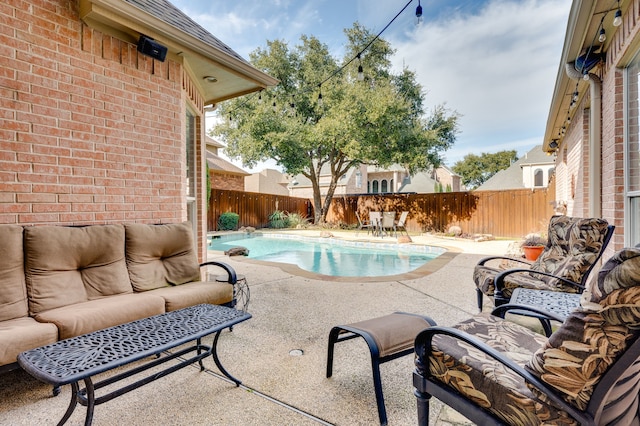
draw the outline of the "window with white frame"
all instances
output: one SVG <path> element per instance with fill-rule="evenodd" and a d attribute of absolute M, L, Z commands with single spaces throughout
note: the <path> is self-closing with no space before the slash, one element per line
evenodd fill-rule
<path fill-rule="evenodd" d="M 196 177 L 195 156 L 197 120 L 195 116 L 189 111 L 186 112 L 186 132 L 185 136 L 186 162 L 186 182 L 187 218 L 195 229 L 197 220 L 196 197 Z"/>
<path fill-rule="evenodd" d="M 625 157 L 625 222 L 626 226 L 625 245 L 632 246 L 640 243 L 640 106 L 640 54 L 637 55 L 626 70 L 625 92 L 626 98 L 626 134 Z"/>

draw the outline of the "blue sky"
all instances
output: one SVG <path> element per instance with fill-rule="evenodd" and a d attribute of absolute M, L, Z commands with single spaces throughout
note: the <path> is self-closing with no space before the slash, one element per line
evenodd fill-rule
<path fill-rule="evenodd" d="M 454 147 L 444 154 L 446 164 L 452 165 L 469 153 L 478 154 L 513 149 L 520 155 L 541 144 L 560 59 L 571 0 L 421 0 L 424 20 L 420 25 L 415 25 L 415 10 L 419 0 L 414 0 L 382 35 L 397 50 L 392 61 L 397 71 L 404 66 L 415 72 L 426 94 L 425 101 L 427 109 L 442 104 L 460 114 L 460 134 Z M 255 49 L 266 46 L 266 40 L 283 40 L 295 47 L 302 34 L 313 35 L 329 46 L 333 55 L 341 59 L 346 41 L 343 30 L 357 21 L 376 34 L 407 4 L 408 0 L 171 0 L 173 4 L 245 58 Z"/>

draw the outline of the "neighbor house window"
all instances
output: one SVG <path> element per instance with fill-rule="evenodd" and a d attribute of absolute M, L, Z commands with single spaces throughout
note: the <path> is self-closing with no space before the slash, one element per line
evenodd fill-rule
<path fill-rule="evenodd" d="M 633 246 L 640 243 L 640 124 L 639 94 L 640 90 L 640 55 L 637 55 L 626 70 L 626 89 L 625 93 L 627 102 L 625 161 L 625 221 L 628 230 L 625 234 L 625 246 Z"/>
<path fill-rule="evenodd" d="M 534 173 L 534 185 L 535 187 L 539 187 L 543 186 L 543 172 L 541 169 L 537 169 Z"/>
<path fill-rule="evenodd" d="M 387 193 L 388 191 L 388 184 L 387 180 L 382 180 L 381 183 L 381 192 L 383 193 Z"/>
<path fill-rule="evenodd" d="M 372 183 L 372 193 L 378 193 L 378 181 L 376 180 L 375 179 Z"/>

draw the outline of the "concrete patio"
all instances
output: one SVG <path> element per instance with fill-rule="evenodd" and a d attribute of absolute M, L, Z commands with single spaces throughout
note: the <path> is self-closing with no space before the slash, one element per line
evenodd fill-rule
<path fill-rule="evenodd" d="M 247 278 L 251 291 L 249 310 L 253 318 L 222 334 L 219 346 L 220 359 L 229 372 L 244 382 L 239 389 L 219 375 L 212 360 L 206 359 L 207 371 L 201 373 L 197 367 L 188 367 L 123 396 L 96 407 L 93 425 L 318 425 L 376 425 L 378 421 L 368 350 L 362 338 L 336 345 L 333 378 L 325 378 L 328 333 L 332 326 L 366 319 L 400 310 L 430 315 L 440 325 L 451 325 L 478 312 L 472 275 L 473 267 L 483 256 L 505 254 L 512 242 L 506 240 L 478 242 L 429 236 L 413 237 L 415 242 L 447 247 L 453 255 L 449 262 L 425 275 L 371 282 L 363 280 L 326 281 L 285 271 L 272 265 L 258 264 L 242 257 L 228 257 L 218 252 L 210 252 L 209 258 L 227 262 Z M 19 370 L 0 376 L 0 425 L 55 425 L 66 409 L 69 399 L 70 386 L 65 386 L 60 396 L 52 398 L 50 386 L 41 383 Z M 413 358 L 408 356 L 382 365 L 381 372 L 389 425 L 414 425 L 417 418 L 412 385 Z M 454 412 L 433 401 L 430 424 L 439 425 L 471 424 Z M 78 407 L 67 424 L 84 424 L 85 407 Z M 333 232 L 337 238 L 367 238 L 365 234 Z"/>

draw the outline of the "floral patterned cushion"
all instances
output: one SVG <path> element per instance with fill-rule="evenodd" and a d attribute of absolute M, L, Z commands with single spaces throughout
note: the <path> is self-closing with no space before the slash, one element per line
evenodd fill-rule
<path fill-rule="evenodd" d="M 548 241 L 545 249 L 535 262 L 531 264 L 530 269 L 534 271 L 546 272 L 579 283 L 583 280 L 584 276 L 595 262 L 603 247 L 608 225 L 606 220 L 599 218 L 576 218 L 565 216 L 553 216 L 550 220 L 548 230 Z M 519 287 L 570 292 L 578 292 L 575 287 L 566 285 L 556 278 L 542 277 L 533 273 L 515 273 L 505 277 L 503 295 L 509 299 L 514 288 Z M 477 265 L 474 270 L 473 278 L 476 285 L 483 293 L 489 296 L 493 296 L 495 289 L 494 281 L 496 276 L 504 270 L 484 265 Z"/>
<path fill-rule="evenodd" d="M 542 424 L 573 425 L 577 424 L 568 414 L 536 396 L 527 386 L 523 378 L 507 369 L 499 362 L 468 345 L 448 336 L 435 336 L 433 342 L 433 358 L 430 358 L 430 373 L 437 379 L 503 420 L 506 424 Z M 480 314 L 454 327 L 472 335 L 501 352 L 522 366 L 530 360 L 533 354 L 546 342 L 546 338 L 518 324 L 486 314 Z M 416 365 L 419 370 L 424 369 L 417 361 Z"/>
<path fill-rule="evenodd" d="M 620 251 L 607 261 L 596 278 L 592 280 L 582 299 L 580 308 L 573 312 L 556 332 L 552 334 L 546 344 L 538 350 L 527 364 L 525 368 L 559 391 L 567 402 L 582 410 L 586 408 L 595 387 L 605 372 L 640 334 L 640 249 L 634 248 Z M 538 395 L 542 400 L 545 395 Z"/>

